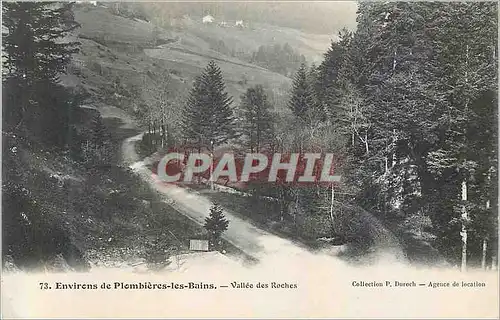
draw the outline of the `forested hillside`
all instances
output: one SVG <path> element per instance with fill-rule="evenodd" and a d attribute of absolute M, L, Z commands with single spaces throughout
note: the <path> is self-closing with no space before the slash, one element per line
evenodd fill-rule
<path fill-rule="evenodd" d="M 250 3 L 243 1 L 223 2 L 176 2 L 164 3 L 160 2 L 152 3 L 131 2 L 125 3 L 115 3 L 116 10 L 121 11 L 123 15 L 149 19 L 168 23 L 173 20 L 188 16 L 199 18 L 207 14 L 227 20 L 242 20 L 268 24 L 274 26 L 291 28 L 315 34 L 328 34 L 335 30 L 343 27 L 354 28 L 355 22 L 356 2 L 350 2 L 335 3 L 323 2 L 301 3 L 273 2 Z"/>
<path fill-rule="evenodd" d="M 184 16 L 183 9 L 159 19 L 165 6 L 156 4 L 117 5 L 10 3 L 3 6 L 3 156 L 2 189 L 4 237 L 3 252 L 21 266 L 48 264 L 61 254 L 73 268 L 88 268 L 89 256 L 133 246 L 133 256 L 158 254 L 204 231 L 159 199 L 149 186 L 121 163 L 121 141 L 141 131 L 145 133 L 136 149 L 141 156 L 159 155 L 175 147 L 186 146 L 216 154 L 228 149 L 237 153 L 266 151 L 272 153 L 309 152 L 334 153 L 336 173 L 343 175 L 340 184 L 299 186 L 281 181 L 275 184 L 253 183 L 238 185 L 219 180 L 215 182 L 245 192 L 245 196 L 212 191 L 206 196 L 269 231 L 307 243 L 310 247 L 348 245 L 349 249 L 344 255 L 361 259 L 385 247 L 415 263 L 437 264 L 446 263 L 454 266 L 496 268 L 498 242 L 497 155 L 498 9 L 496 3 L 364 2 L 358 6 L 356 29 L 350 28 L 330 36 L 334 41 L 316 65 L 301 53 L 317 51 L 302 31 L 273 27 L 261 35 L 258 29 L 225 29 L 187 20 L 189 27 L 169 23 Z M 118 120 L 104 119 L 98 112 L 111 111 L 128 115 L 137 126 L 122 127 Z M 245 48 L 244 55 L 233 54 L 225 45 Z M 199 184 L 180 187 L 200 190 L 207 187 Z M 299 39 L 286 46 L 286 39 Z M 154 245 L 164 239 L 164 247 Z"/>
<path fill-rule="evenodd" d="M 426 237 L 452 264 L 473 265 L 481 262 L 495 265 L 498 239 L 497 212 L 497 84 L 498 80 L 497 3 L 362 3 L 359 8 L 357 32 L 353 33 L 345 32 L 340 35 L 342 40 L 332 46 L 319 69 L 320 100 L 329 115 L 330 123 L 341 134 L 349 137 L 347 146 L 350 168 L 346 173 L 347 183 L 355 188 L 355 202 L 384 220 L 397 222 L 399 231 L 413 233 L 415 237 Z"/>
<path fill-rule="evenodd" d="M 313 190 L 285 184 L 252 187 L 254 195 L 267 195 L 280 200 L 275 214 L 256 216 L 248 212 L 255 220 L 280 223 L 278 229 L 290 236 L 311 239 L 336 236 L 352 241 L 361 234 L 352 219 L 364 215 L 347 207 L 362 208 L 379 220 L 396 235 L 410 260 L 433 263 L 441 256 L 454 266 L 496 266 L 497 238 L 497 5 L 493 3 L 362 3 L 359 7 L 356 32 L 345 30 L 339 33 L 340 41 L 333 43 L 319 67 L 302 65 L 295 76 L 288 103 L 292 115 L 257 116 L 268 109 L 265 90 L 251 87 L 242 98 L 238 144 L 252 150 L 262 148 L 284 152 L 312 152 L 318 149 L 338 154 L 337 169 L 343 176 L 342 184 L 330 187 L 318 186 Z M 192 112 L 197 100 L 192 97 L 184 114 L 195 124 L 207 118 L 209 110 Z M 208 132 L 218 132 L 219 122 L 206 123 Z M 197 140 L 192 136 L 185 137 L 210 149 L 207 140 Z M 191 94 L 196 97 L 196 85 Z M 203 83 L 211 83 L 207 77 Z"/>
<path fill-rule="evenodd" d="M 138 45 L 147 45 L 138 41 L 144 29 L 135 28 L 133 21 L 117 20 L 140 35 L 129 34 L 127 39 L 116 37 L 108 30 L 110 37 L 104 37 L 100 40 L 110 40 L 116 47 L 111 48 L 87 38 L 78 36 L 82 26 L 75 19 L 75 5 L 64 3 L 2 3 L 4 65 L 2 79 L 2 247 L 3 267 L 27 270 L 49 270 L 53 271 L 88 270 L 97 264 L 132 263 L 142 258 L 149 263 L 166 260 L 169 256 L 186 251 L 187 238 L 205 234 L 203 229 L 173 209 L 122 163 L 120 155 L 120 145 L 123 139 L 137 133 L 137 128 L 124 126 L 119 119 L 105 118 L 107 110 L 129 111 L 133 118 L 134 106 L 140 99 L 138 87 L 123 80 L 152 65 L 153 61 L 145 61 L 145 55 L 135 54 Z M 126 43 L 129 50 L 122 50 Z"/>

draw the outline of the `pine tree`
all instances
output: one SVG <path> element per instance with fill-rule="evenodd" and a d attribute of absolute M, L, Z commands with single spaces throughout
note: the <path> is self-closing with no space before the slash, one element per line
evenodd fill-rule
<path fill-rule="evenodd" d="M 338 72 L 340 68 L 341 56 L 343 51 L 341 46 L 337 42 L 332 42 L 330 47 L 324 55 L 323 62 L 318 66 L 319 70 L 322 87 L 325 89 L 330 87 L 336 82 Z"/>
<path fill-rule="evenodd" d="M 320 97 L 319 96 L 318 93 L 321 88 L 321 86 L 319 74 L 319 67 L 315 65 L 317 64 L 312 63 L 308 70 L 307 74 L 307 78 L 312 90 L 314 93 L 316 98 Z"/>
<path fill-rule="evenodd" d="M 205 100 L 206 96 L 205 89 L 202 82 L 201 76 L 198 76 L 194 81 L 193 86 L 188 96 L 182 116 L 182 126 L 184 138 L 192 143 L 196 143 L 200 149 L 204 145 L 206 137 L 205 136 L 208 129 L 208 120 Z"/>
<path fill-rule="evenodd" d="M 320 100 L 322 89 L 320 76 L 319 72 L 319 68 L 313 63 L 310 67 L 307 73 L 307 79 L 309 87 L 311 94 L 311 106 L 310 119 L 316 123 L 325 121 L 327 118 L 326 109 L 324 103 Z"/>
<path fill-rule="evenodd" d="M 357 122 L 371 125 L 358 147 L 351 138 L 353 159 L 356 164 L 346 178 L 359 188 L 358 203 L 385 218 L 393 217 L 412 225 L 422 217 L 431 219 L 431 227 L 437 238 L 435 244 L 450 261 L 461 261 L 464 270 L 469 258 L 479 258 L 484 261 L 496 245 L 494 215 L 496 203 L 490 192 L 494 189 L 484 182 L 496 176 L 496 127 L 490 120 L 496 116 L 496 13 L 496 5 L 492 4 L 389 3 L 362 3 L 359 7 L 357 29 L 347 47 L 349 53 L 337 60 L 344 62 L 327 92 L 334 121 L 344 130 Z M 352 114 L 357 109 L 363 112 Z M 363 143 L 366 149 L 360 152 Z"/>
<path fill-rule="evenodd" d="M 28 84 L 42 79 L 57 83 L 59 74 L 63 72 L 70 59 L 72 54 L 78 51 L 79 42 L 60 42 L 55 40 L 65 37 L 80 25 L 74 21 L 71 2 L 60 4 L 37 2 L 10 2 L 4 4 L 2 13 L 3 25 L 6 29 L 3 34 L 4 66 L 8 71 L 8 77 L 21 79 Z"/>
<path fill-rule="evenodd" d="M 214 147 L 220 145 L 235 137 L 235 121 L 233 111 L 231 105 L 233 100 L 226 91 L 224 82 L 221 71 L 214 61 L 210 61 L 208 65 L 199 77 L 195 80 L 187 101 L 183 116 L 183 123 L 185 138 L 197 144 L 199 148 L 208 147 L 213 143 Z"/>
<path fill-rule="evenodd" d="M 206 69 L 206 77 L 203 79 L 205 83 L 208 96 L 207 97 L 209 103 L 209 109 L 211 113 L 210 122 L 210 130 L 208 133 L 215 146 L 220 145 L 235 137 L 235 121 L 233 111 L 231 105 L 233 100 L 226 91 L 224 80 L 220 69 L 212 59 L 209 63 Z"/>
<path fill-rule="evenodd" d="M 340 101 L 345 90 L 348 90 L 349 84 L 357 85 L 355 77 L 356 70 L 359 66 L 352 61 L 351 55 L 357 52 L 351 46 L 352 33 L 346 30 L 339 31 L 339 41 L 333 44 L 325 55 L 325 59 L 318 68 L 318 79 L 317 81 L 319 89 L 317 90 L 318 100 L 322 103 L 331 123 L 339 121 L 341 116 L 338 114 L 345 105 Z"/>
<path fill-rule="evenodd" d="M 252 151 L 260 152 L 259 151 L 266 141 L 269 141 L 272 136 L 273 126 L 273 117 L 270 111 L 271 106 L 268 100 L 266 93 L 261 85 L 257 85 L 248 89 L 241 99 L 241 108 L 243 111 L 244 120 L 245 122 L 243 126 L 243 134 L 246 138 Z"/>
<path fill-rule="evenodd" d="M 308 76 L 307 68 L 305 64 L 301 64 L 301 65 L 295 76 L 293 81 L 293 85 L 291 93 L 291 97 L 289 101 L 288 106 L 294 115 L 298 118 L 304 121 L 309 120 L 311 114 L 315 109 L 314 103 L 315 101 L 314 92 L 312 87 L 309 81 Z"/>
<path fill-rule="evenodd" d="M 107 129 L 102 120 L 102 118 L 99 114 L 93 117 L 90 127 L 91 133 L 91 134 L 90 138 L 92 143 L 99 147 L 104 145 L 110 138 L 110 135 Z"/>
<path fill-rule="evenodd" d="M 330 47 L 324 55 L 324 60 L 318 67 L 317 73 L 319 86 L 317 91 L 318 99 L 325 104 L 331 101 L 334 94 L 335 89 L 337 86 L 337 82 L 340 70 L 342 67 L 342 62 L 346 55 L 347 46 L 342 39 L 346 38 L 339 34 L 341 41 L 337 42 L 332 42 Z"/>
<path fill-rule="evenodd" d="M 219 204 L 213 203 L 210 209 L 209 217 L 205 218 L 204 228 L 208 231 L 209 235 L 209 239 L 212 246 L 216 248 L 220 248 L 220 241 L 222 233 L 228 229 L 229 221 L 225 217 L 222 209 Z"/>
<path fill-rule="evenodd" d="M 72 4 L 68 3 L 26 2 L 10 2 L 3 5 L 3 49 L 4 67 L 3 88 L 6 93 L 3 97 L 3 109 L 4 123 L 9 130 L 15 130 L 19 133 L 55 146 L 61 146 L 67 143 L 68 132 L 71 110 L 76 98 L 59 84 L 59 75 L 64 72 L 72 54 L 78 51 L 79 42 L 61 41 L 66 37 L 78 26 L 74 19 L 71 9 Z"/>
<path fill-rule="evenodd" d="M 436 45 L 439 49 L 439 56 L 443 71 L 442 87 L 449 103 L 449 108 L 442 116 L 438 124 L 443 133 L 442 138 L 428 157 L 428 165 L 441 180 L 446 179 L 448 184 L 454 186 L 449 197 L 449 227 L 443 230 L 456 244 L 460 235 L 461 249 L 461 262 L 462 270 L 467 269 L 470 243 L 475 241 L 476 236 L 468 231 L 476 229 L 484 247 L 491 234 L 495 234 L 492 229 L 484 227 L 484 222 L 489 220 L 492 214 L 488 204 L 489 199 L 479 195 L 490 194 L 491 187 L 485 187 L 485 176 L 489 176 L 496 162 L 496 154 L 490 150 L 495 150 L 495 126 L 488 120 L 495 115 L 497 84 L 497 29 L 496 22 L 497 8 L 496 4 L 482 3 L 454 3 L 446 5 L 446 14 L 436 17 L 436 22 L 443 26 L 435 33 Z M 489 123 L 491 129 L 477 130 Z M 479 187 L 483 191 L 475 195 L 474 190 Z M 457 244 L 453 248 L 458 251 Z M 478 211 L 484 213 L 478 215 Z"/>

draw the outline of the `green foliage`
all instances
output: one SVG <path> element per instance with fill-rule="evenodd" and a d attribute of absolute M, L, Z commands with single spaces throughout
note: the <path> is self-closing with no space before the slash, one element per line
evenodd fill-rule
<path fill-rule="evenodd" d="M 341 30 L 338 42 L 333 43 L 320 66 L 307 69 L 303 64 L 296 73 L 288 105 L 294 116 L 277 118 L 273 149 L 284 151 L 304 151 L 317 150 L 332 152 L 345 159 L 340 165 L 344 182 L 335 189 L 348 196 L 342 199 L 327 197 L 328 189 L 319 186 L 316 194 L 293 186 L 268 187 L 260 185 L 254 192 L 275 197 L 280 204 L 279 223 L 293 218 L 296 233 L 301 226 L 320 230 L 314 216 L 332 220 L 336 232 L 347 233 L 354 221 L 343 223 L 338 214 L 342 205 L 350 202 L 371 212 L 361 216 L 375 223 L 379 220 L 390 226 L 402 240 L 408 252 L 415 255 L 414 248 L 427 248 L 429 256 L 436 257 L 435 247 L 451 262 L 459 261 L 461 248 L 460 230 L 463 225 L 469 232 L 468 259 L 480 259 L 482 240 L 486 241 L 490 247 L 497 247 L 497 203 L 494 182 L 497 176 L 497 98 L 497 52 L 496 5 L 488 3 L 408 3 L 404 2 L 366 3 L 359 4 L 357 31 Z M 467 200 L 461 200 L 463 181 L 467 188 Z M 461 217 L 465 209 L 468 219 Z M 490 258 L 493 251 L 487 251 Z"/>
<path fill-rule="evenodd" d="M 141 4 L 135 3 L 130 3 L 124 2 L 122 3 L 114 3 L 110 6 L 109 10 L 114 14 L 127 18 L 134 19 L 140 19 L 145 21 L 149 21 L 149 15 L 146 10 Z"/>
<path fill-rule="evenodd" d="M 200 147 L 210 148 L 211 142 L 216 146 L 220 145 L 235 137 L 235 121 L 231 105 L 233 100 L 226 91 L 222 73 L 220 69 L 212 59 L 201 74 L 195 81 L 188 97 L 182 119 L 182 125 L 184 132 L 184 137 L 189 141 L 196 144 Z"/>
<path fill-rule="evenodd" d="M 41 80 L 56 82 L 59 74 L 64 71 L 66 66 L 70 60 L 72 54 L 78 51 L 79 42 L 59 42 L 55 40 L 63 38 L 79 26 L 74 20 L 71 3 L 58 4 L 35 2 L 9 2 L 4 5 L 2 11 L 3 39 L 2 44 L 4 52 L 4 68 L 8 70 L 8 77 L 20 78 L 28 86 Z"/>
<path fill-rule="evenodd" d="M 3 192 L 2 197 L 3 201 L 2 206 L 3 210 L 2 223 L 4 232 L 3 237 L 3 251 L 5 255 L 11 255 L 18 266 L 31 268 L 41 262 L 46 262 L 57 254 L 62 252 L 62 247 L 70 244 L 68 234 L 60 228 L 54 226 L 44 220 L 44 214 L 43 210 L 31 196 L 29 190 L 22 186 L 11 182 L 7 182 L 2 187 Z"/>
<path fill-rule="evenodd" d="M 252 54 L 250 61 L 251 62 L 286 76 L 290 76 L 298 70 L 306 61 L 305 57 L 294 51 L 292 47 L 287 42 L 282 46 L 278 44 L 266 46 L 259 46 L 258 50 Z"/>
<path fill-rule="evenodd" d="M 65 146 L 68 142 L 69 130 L 72 119 L 73 107 L 79 102 L 77 97 L 67 89 L 58 84 L 60 74 L 64 73 L 69 62 L 72 54 L 78 51 L 79 42 L 60 41 L 79 25 L 74 21 L 70 3 L 61 4 L 26 2 L 11 2 L 4 5 L 2 14 L 3 20 L 3 56 L 5 73 L 3 79 L 3 90 L 8 93 L 3 96 L 4 129 L 11 130 L 42 143 L 59 147 Z"/>
<path fill-rule="evenodd" d="M 243 114 L 242 134 L 246 139 L 251 151 L 259 152 L 259 150 L 269 144 L 272 137 L 273 129 L 273 116 L 270 111 L 271 106 L 268 100 L 266 93 L 261 85 L 257 85 L 246 90 L 246 93 L 242 96 L 240 109 L 241 107 Z"/>
<path fill-rule="evenodd" d="M 490 120 L 496 118 L 496 50 L 497 44 L 496 5 L 483 3 L 364 3 L 359 6 L 357 31 L 352 34 L 344 33 L 339 43 L 334 43 L 320 66 L 321 100 L 328 106 L 331 122 L 339 128 L 339 132 L 349 136 L 349 148 L 354 164 L 344 177 L 357 189 L 356 202 L 385 220 L 400 220 L 404 230 L 421 230 L 421 222 L 426 221 L 426 230 L 438 235 L 434 244 L 453 262 L 459 253 L 460 243 L 459 231 L 461 224 L 488 239 L 494 238 L 495 228 L 487 228 L 485 223 L 497 208 L 489 187 L 485 182 L 488 170 L 496 171 L 496 125 Z M 467 180 L 468 201 L 461 201 L 461 182 Z M 469 212 L 470 222 L 462 221 L 460 216 L 464 207 Z M 485 210 L 487 199 L 495 209 Z M 471 250 L 478 253 L 479 246 Z"/>
<path fill-rule="evenodd" d="M 169 251 L 169 242 L 167 239 L 166 234 L 158 234 L 151 239 L 145 243 L 144 258 L 148 264 L 151 269 L 156 270 L 160 269 L 166 265 L 166 261 L 170 252 Z"/>
<path fill-rule="evenodd" d="M 6 93 L 3 97 L 3 108 L 4 130 L 15 132 L 26 137 L 38 142 L 57 147 L 64 147 L 68 142 L 68 133 L 73 110 L 76 102 L 70 92 L 63 87 L 46 81 L 38 82 L 26 92 L 26 88 L 23 83 L 14 78 L 9 79 L 5 79 L 3 83 L 3 89 Z"/>
<path fill-rule="evenodd" d="M 223 232 L 227 230 L 229 222 L 225 217 L 223 213 L 222 207 L 215 202 L 211 207 L 209 217 L 205 218 L 205 222 L 204 227 L 209 234 L 209 240 L 211 245 L 216 248 L 220 247 L 221 240 L 221 236 Z"/>
<path fill-rule="evenodd" d="M 315 94 L 313 85 L 310 83 L 307 71 L 305 64 L 302 64 L 296 74 L 293 81 L 293 85 L 288 106 L 295 116 L 300 119 L 304 121 L 308 120 L 316 116 Z"/>

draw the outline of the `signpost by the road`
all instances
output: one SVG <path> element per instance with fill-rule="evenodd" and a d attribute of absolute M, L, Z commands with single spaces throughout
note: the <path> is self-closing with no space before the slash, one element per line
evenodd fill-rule
<path fill-rule="evenodd" d="M 209 251 L 209 244 L 208 240 L 191 239 L 190 242 L 190 250 L 193 251 Z"/>

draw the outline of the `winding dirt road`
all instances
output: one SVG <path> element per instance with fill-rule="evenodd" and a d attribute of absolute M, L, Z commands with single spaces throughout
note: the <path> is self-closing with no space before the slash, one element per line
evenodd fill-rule
<path fill-rule="evenodd" d="M 259 260 L 266 259 L 294 258 L 307 259 L 319 253 L 313 253 L 303 246 L 299 244 L 272 234 L 261 229 L 254 225 L 250 222 L 239 217 L 236 213 L 224 209 L 225 217 L 230 221 L 228 229 L 224 234 L 224 238 L 232 244 L 247 254 Z M 123 164 L 128 166 L 134 171 L 153 188 L 165 196 L 165 201 L 187 217 L 199 224 L 203 224 L 205 219 L 208 215 L 210 207 L 212 203 L 209 198 L 200 193 L 194 192 L 176 185 L 163 183 L 148 167 L 151 163 L 149 157 L 141 161 L 135 150 L 136 143 L 142 139 L 143 133 L 130 137 L 124 140 L 121 147 Z M 379 250 L 385 259 L 398 260 L 403 255 L 396 246 L 396 253 L 393 246 L 389 251 Z M 330 255 L 335 252 L 331 249 Z"/>
<path fill-rule="evenodd" d="M 148 161 L 132 161 L 138 159 L 138 155 L 135 152 L 135 143 L 142 138 L 142 134 L 128 138 L 122 143 L 123 161 L 128 165 L 155 189 L 166 196 L 166 201 L 176 209 L 197 223 L 203 224 L 205 219 L 208 215 L 212 202 L 206 197 L 201 194 L 192 192 L 184 188 L 171 184 L 165 184 L 154 174 L 147 168 Z M 225 209 L 224 213 L 227 219 L 230 221 L 228 229 L 224 234 L 224 238 L 241 250 L 255 258 L 260 259 L 272 255 L 296 255 L 311 254 L 305 249 L 290 241 L 271 234 L 263 230 L 240 218 L 235 214 Z"/>
<path fill-rule="evenodd" d="M 259 259 L 260 263 L 246 269 L 236 262 L 227 264 L 216 255 L 191 255 L 187 265 L 177 271 L 166 271 L 156 274 L 141 274 L 122 268 L 93 268 L 90 273 L 37 274 L 21 273 L 2 274 L 2 316 L 16 318 L 66 318 L 70 317 L 97 318 L 137 317 L 166 318 L 297 318 L 398 318 L 408 316 L 415 318 L 455 317 L 478 318 L 498 318 L 498 274 L 494 272 L 477 272 L 461 273 L 457 270 L 447 269 L 436 270 L 412 268 L 405 263 L 396 259 L 394 252 L 382 258 L 379 264 L 364 268 L 349 267 L 339 258 L 323 253 L 314 254 L 299 245 L 268 233 L 239 218 L 235 213 L 225 211 L 226 216 L 231 220 L 225 238 L 247 253 Z M 154 188 L 165 195 L 165 199 L 182 213 L 197 222 L 202 223 L 211 203 L 206 197 L 174 185 L 163 185 L 147 168 L 148 159 L 141 161 L 135 151 L 135 145 L 143 135 L 135 135 L 124 140 L 122 144 L 122 161 L 136 172 Z M 221 286 L 218 290 L 40 290 L 39 283 L 93 284 L 112 283 L 116 280 L 125 283 L 214 283 Z M 230 287 L 233 282 L 295 284 L 297 289 L 234 289 Z M 458 283 L 483 281 L 487 287 L 475 288 L 447 288 L 435 289 L 428 286 L 429 282 Z M 424 283 L 413 288 L 384 285 L 395 281 Z M 359 285 L 363 283 L 381 283 L 378 287 Z M 133 124 L 125 121 L 123 128 L 132 128 Z M 118 110 L 106 110 L 116 115 Z"/>

